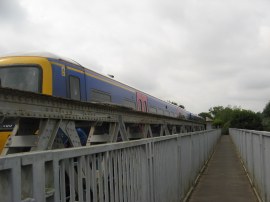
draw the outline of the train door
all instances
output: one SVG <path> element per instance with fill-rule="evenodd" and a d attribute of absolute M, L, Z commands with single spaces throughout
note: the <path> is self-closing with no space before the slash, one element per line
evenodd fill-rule
<path fill-rule="evenodd" d="M 67 97 L 73 100 L 86 101 L 86 97 L 85 80 L 85 76 L 84 69 L 81 68 L 79 69 L 71 67 L 66 67 L 66 77 L 67 93 Z"/>
<path fill-rule="evenodd" d="M 142 93 L 138 92 L 136 93 L 137 101 L 137 110 L 140 111 L 144 112 L 148 112 L 148 101 L 147 96 Z"/>

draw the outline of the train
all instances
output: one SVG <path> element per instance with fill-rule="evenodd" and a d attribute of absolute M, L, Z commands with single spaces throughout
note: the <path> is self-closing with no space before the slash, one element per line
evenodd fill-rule
<path fill-rule="evenodd" d="M 174 104 L 162 100 L 130 86 L 122 83 L 108 76 L 103 75 L 84 67 L 73 60 L 61 57 L 50 53 L 45 52 L 41 53 L 22 53 L 0 57 L 0 86 L 4 88 L 10 88 L 38 93 L 85 102 L 91 102 L 106 103 L 123 106 L 138 111 L 188 120 L 201 121 L 201 117 L 186 110 Z"/>

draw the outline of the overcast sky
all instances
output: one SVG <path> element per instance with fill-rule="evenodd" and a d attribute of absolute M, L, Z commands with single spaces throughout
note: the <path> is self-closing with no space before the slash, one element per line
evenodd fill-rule
<path fill-rule="evenodd" d="M 197 113 L 208 111 L 211 106 L 226 105 L 238 106 L 255 111 L 261 111 L 270 99 L 270 0 L 146 0 L 142 1 L 116 0 L 41 0 L 0 0 L 0 55 L 21 51 L 46 51 L 73 59 L 86 67 L 103 74 L 112 74 L 118 80 L 164 100 L 170 100 L 184 105 L 187 110 Z"/>

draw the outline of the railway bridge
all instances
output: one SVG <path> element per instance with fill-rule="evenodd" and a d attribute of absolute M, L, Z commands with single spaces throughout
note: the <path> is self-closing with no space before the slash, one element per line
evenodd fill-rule
<path fill-rule="evenodd" d="M 0 201 L 22 201 L 26 202 L 61 201 L 102 201 L 106 202 L 131 201 L 253 201 L 259 200 L 270 201 L 269 154 L 270 144 L 269 133 L 264 132 L 230 129 L 230 136 L 221 136 L 220 130 L 206 130 L 203 123 L 138 112 L 120 106 L 94 103 L 85 103 L 57 98 L 44 95 L 0 88 L 0 118 L 1 124 L 7 126 L 2 128 L 2 135 L 8 135 L 7 140 L 2 147 L 2 155 L 0 159 Z M 237 153 L 242 157 L 240 162 Z M 7 128 L 10 133 L 4 133 Z"/>

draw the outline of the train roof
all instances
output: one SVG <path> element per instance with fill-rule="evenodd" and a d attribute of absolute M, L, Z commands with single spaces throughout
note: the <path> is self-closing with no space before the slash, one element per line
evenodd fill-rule
<path fill-rule="evenodd" d="M 34 56 L 39 57 L 50 58 L 60 60 L 66 61 L 70 63 L 74 63 L 73 64 L 81 66 L 79 63 L 71 59 L 64 57 L 48 52 L 17 52 L 15 53 L 7 54 L 0 57 L 12 57 L 29 56 Z"/>

